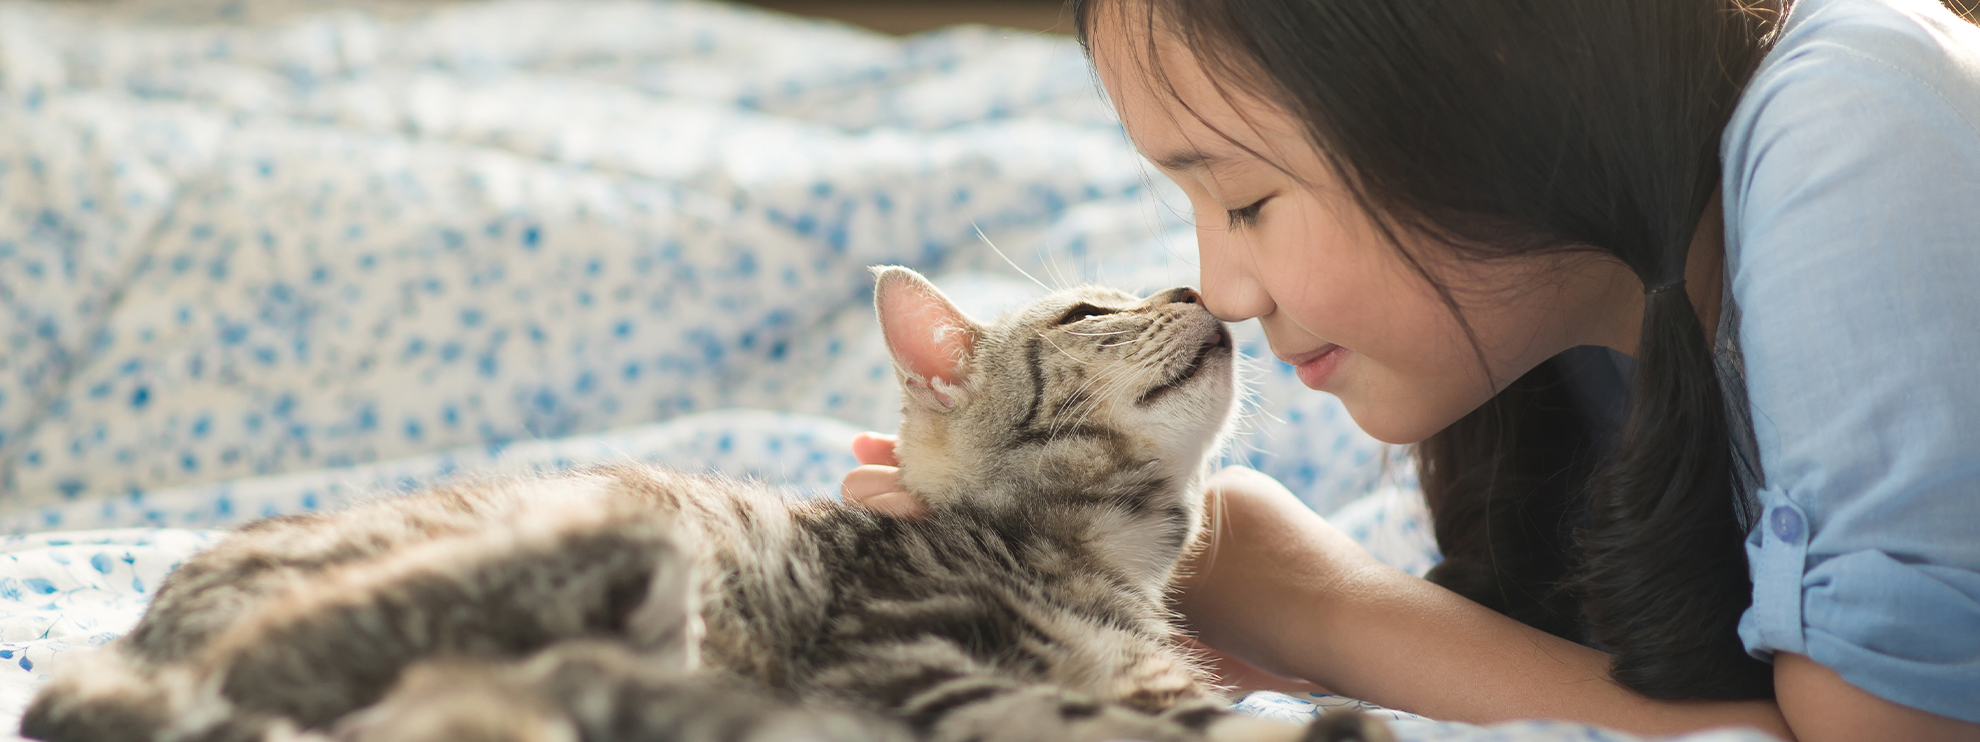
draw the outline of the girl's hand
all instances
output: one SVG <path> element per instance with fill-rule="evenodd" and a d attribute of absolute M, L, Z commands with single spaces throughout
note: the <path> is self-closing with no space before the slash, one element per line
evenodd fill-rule
<path fill-rule="evenodd" d="M 902 490 L 899 481 L 899 462 L 894 452 L 898 439 L 894 436 L 870 432 L 861 434 L 854 439 L 852 447 L 855 458 L 863 464 L 848 474 L 842 482 L 842 495 L 846 502 L 866 507 L 880 513 L 897 517 L 917 518 L 927 514 L 926 504 L 915 494 Z"/>
<path fill-rule="evenodd" d="M 1256 691 L 1272 691 L 1289 694 L 1310 693 L 1329 693 L 1326 689 L 1314 684 L 1272 674 L 1191 638 L 1185 640 L 1184 646 L 1201 661 L 1203 667 L 1211 673 L 1217 684 L 1226 688 L 1232 698 L 1240 698 Z"/>

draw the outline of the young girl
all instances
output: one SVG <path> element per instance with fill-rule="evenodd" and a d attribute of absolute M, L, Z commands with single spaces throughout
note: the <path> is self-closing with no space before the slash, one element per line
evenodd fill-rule
<path fill-rule="evenodd" d="M 1415 443 L 1444 561 L 1423 581 L 1383 567 L 1264 475 L 1231 469 L 1212 480 L 1217 546 L 1196 564 L 1177 602 L 1202 641 L 1235 660 L 1377 703 L 1450 720 L 1570 719 L 1654 734 L 1744 724 L 1797 740 L 1980 739 L 1980 251 L 1980 31 L 1929 0 L 1800 0 L 1788 8 L 1728 0 L 1078 0 L 1078 30 L 1133 143 L 1187 193 L 1196 214 L 1205 303 L 1224 320 L 1258 319 L 1278 356 L 1310 387 L 1338 395 L 1363 429 L 1386 442 Z M 889 440 L 862 439 L 845 492 L 879 509 L 911 514 L 913 495 L 894 491 Z"/>

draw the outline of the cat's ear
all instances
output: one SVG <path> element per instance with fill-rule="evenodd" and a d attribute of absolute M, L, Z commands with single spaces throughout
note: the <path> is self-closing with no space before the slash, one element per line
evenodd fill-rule
<path fill-rule="evenodd" d="M 980 328 L 958 309 L 945 295 L 919 274 L 907 268 L 888 266 L 873 269 L 876 276 L 875 303 L 883 334 L 910 400 L 922 396 L 925 402 L 944 408 L 952 408 L 967 398 L 968 377 Z"/>

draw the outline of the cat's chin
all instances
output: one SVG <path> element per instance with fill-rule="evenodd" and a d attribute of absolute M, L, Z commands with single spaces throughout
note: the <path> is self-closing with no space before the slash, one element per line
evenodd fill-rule
<path fill-rule="evenodd" d="M 1230 362 L 1235 354 L 1234 342 L 1229 331 L 1221 322 L 1216 322 L 1190 362 L 1163 381 L 1143 392 L 1135 401 L 1136 407 L 1150 407 L 1174 392 L 1206 380 L 1228 385 L 1232 370 Z M 1213 372 L 1223 371 L 1221 377 Z"/>

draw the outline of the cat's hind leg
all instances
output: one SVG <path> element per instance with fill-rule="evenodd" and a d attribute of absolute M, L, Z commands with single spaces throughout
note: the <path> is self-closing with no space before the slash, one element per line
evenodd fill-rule
<path fill-rule="evenodd" d="M 469 483 L 410 497 L 381 498 L 343 511 L 294 514 L 255 521 L 235 530 L 228 538 L 185 561 L 164 581 L 143 618 L 120 642 L 134 657 L 159 665 L 188 659 L 235 622 L 300 583 L 344 566 L 379 559 L 407 545 L 482 531 L 531 504 L 526 491 L 529 479 L 510 482 Z"/>
<path fill-rule="evenodd" d="M 435 656 L 518 658 L 565 639 L 611 635 L 653 652 L 669 651 L 683 665 L 692 663 L 700 629 L 691 564 L 668 520 L 643 512 L 613 512 L 611 508 L 550 509 L 480 533 L 422 543 L 396 551 L 390 559 L 348 566 L 281 596 L 213 640 L 194 661 L 224 699 L 241 711 L 289 717 L 305 728 L 324 728 L 346 713 L 377 701 L 409 664 Z"/>

